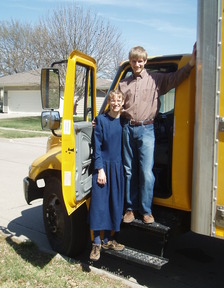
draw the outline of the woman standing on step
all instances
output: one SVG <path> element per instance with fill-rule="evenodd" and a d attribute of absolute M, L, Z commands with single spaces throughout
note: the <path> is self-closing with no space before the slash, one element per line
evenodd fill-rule
<path fill-rule="evenodd" d="M 122 218 L 124 199 L 124 175 L 122 159 L 122 118 L 120 118 L 121 109 L 124 102 L 124 96 L 122 92 L 118 91 L 111 91 L 108 96 L 108 100 L 109 107 L 108 112 L 100 115 L 95 118 L 94 138 L 94 167 L 92 187 L 92 193 L 90 205 L 90 229 L 93 230 L 94 238 L 90 255 L 90 259 L 96 261 L 100 258 L 100 252 L 101 248 L 106 249 L 111 249 L 120 251 L 124 249 L 124 245 L 117 243 L 116 240 L 111 238 L 111 231 L 119 232 Z M 100 231 L 104 230 L 104 236 L 101 244 Z"/>

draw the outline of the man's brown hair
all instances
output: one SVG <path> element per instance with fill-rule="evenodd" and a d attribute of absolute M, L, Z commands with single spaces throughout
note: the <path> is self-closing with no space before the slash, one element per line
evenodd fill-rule
<path fill-rule="evenodd" d="M 139 46 L 135 46 L 137 47 L 134 47 L 130 50 L 129 55 L 129 60 L 133 59 L 134 58 L 143 58 L 143 60 L 147 60 L 147 56 L 148 56 L 146 51 L 143 47 Z"/>

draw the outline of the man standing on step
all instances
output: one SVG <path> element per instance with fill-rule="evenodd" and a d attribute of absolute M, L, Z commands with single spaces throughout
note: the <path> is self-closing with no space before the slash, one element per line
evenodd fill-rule
<path fill-rule="evenodd" d="M 151 209 L 155 177 L 153 173 L 155 136 L 154 135 L 154 120 L 159 111 L 160 105 L 159 97 L 165 94 L 170 90 L 178 86 L 182 81 L 188 77 L 192 68 L 194 67 L 196 58 L 196 45 L 195 43 L 190 61 L 186 65 L 175 72 L 169 73 L 148 73 L 144 67 L 147 62 L 147 51 L 142 47 L 138 46 L 131 49 L 129 53 L 129 59 L 133 74 L 119 83 L 118 89 L 124 93 L 125 97 L 124 109 L 121 114 L 126 120 L 123 129 L 123 144 L 124 164 L 126 176 L 126 212 L 123 218 L 123 222 L 130 223 L 135 219 L 135 211 L 137 211 L 142 215 L 144 224 L 153 223 L 154 219 Z"/>

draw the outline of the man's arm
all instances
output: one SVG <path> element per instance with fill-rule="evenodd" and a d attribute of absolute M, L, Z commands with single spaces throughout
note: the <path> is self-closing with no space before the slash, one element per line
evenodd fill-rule
<path fill-rule="evenodd" d="M 193 47 L 192 55 L 190 60 L 189 63 L 190 66 L 194 67 L 196 62 L 196 42 Z"/>

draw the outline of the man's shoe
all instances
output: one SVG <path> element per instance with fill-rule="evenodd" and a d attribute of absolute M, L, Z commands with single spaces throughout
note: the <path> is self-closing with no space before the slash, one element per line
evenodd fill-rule
<path fill-rule="evenodd" d="M 154 223 L 155 219 L 154 221 L 154 218 L 152 214 L 150 215 L 144 215 L 143 217 L 143 221 L 145 224 L 149 224 Z"/>
<path fill-rule="evenodd" d="M 111 240 L 113 241 L 109 241 L 106 243 L 102 242 L 102 248 L 106 250 L 110 249 L 112 250 L 119 251 L 123 251 L 125 247 L 124 245 L 116 242 L 116 240 Z"/>
<path fill-rule="evenodd" d="M 101 245 L 99 244 L 94 244 L 93 242 L 92 247 L 92 249 L 90 255 L 90 259 L 94 261 L 95 261 L 99 260 L 100 256 Z"/>
<path fill-rule="evenodd" d="M 132 210 L 127 210 L 124 216 L 123 217 L 123 222 L 126 223 L 131 223 L 135 218 L 134 214 Z"/>

